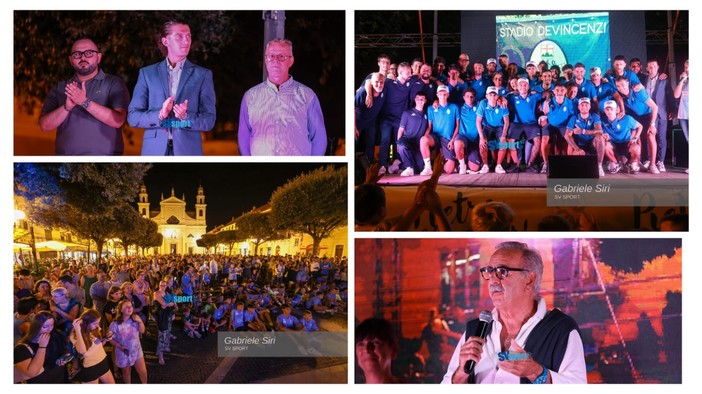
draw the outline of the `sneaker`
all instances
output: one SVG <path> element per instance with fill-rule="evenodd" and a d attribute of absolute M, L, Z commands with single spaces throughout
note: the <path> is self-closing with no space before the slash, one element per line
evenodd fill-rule
<path fill-rule="evenodd" d="M 481 174 L 489 173 L 489 166 L 487 164 L 483 164 L 483 165 L 479 172 Z"/>
<path fill-rule="evenodd" d="M 645 161 L 640 165 L 645 169 L 648 170 L 650 165 L 650 161 L 649 160 L 647 160 Z"/>
<path fill-rule="evenodd" d="M 608 172 L 612 174 L 619 172 L 619 171 L 621 168 L 619 164 L 618 163 L 610 162 L 608 166 Z"/>
<path fill-rule="evenodd" d="M 385 167 L 383 166 L 381 166 L 378 172 L 378 176 L 383 175 L 387 172 Z"/>
<path fill-rule="evenodd" d="M 506 172 L 501 165 L 502 164 L 497 164 L 495 168 L 495 173 L 501 174 L 505 174 Z"/>
<path fill-rule="evenodd" d="M 400 169 L 401 161 L 396 159 L 390 166 L 389 165 L 388 172 L 391 174 L 395 174 L 400 172 Z"/>
<path fill-rule="evenodd" d="M 598 166 L 599 176 L 604 178 L 605 174 L 604 170 L 601 164 L 599 165 Z"/>
<path fill-rule="evenodd" d="M 425 166 L 423 170 L 421 171 L 420 175 L 423 176 L 431 176 L 433 172 L 431 167 L 429 166 Z"/>
<path fill-rule="evenodd" d="M 635 162 L 631 162 L 629 166 L 629 173 L 631 174 L 635 174 L 639 172 L 640 170 L 640 168 L 639 163 Z"/>
<path fill-rule="evenodd" d="M 547 174 L 548 172 L 548 164 L 546 163 L 545 162 L 541 169 L 540 173 L 543 174 Z"/>
<path fill-rule="evenodd" d="M 531 164 L 533 165 L 529 165 L 526 169 L 526 172 L 531 173 L 538 173 L 540 172 L 537 164 Z"/>
<path fill-rule="evenodd" d="M 414 173 L 413 167 L 407 167 L 407 168 L 403 170 L 400 174 L 400 176 L 412 176 L 416 175 Z"/>
<path fill-rule="evenodd" d="M 666 172 L 666 169 L 664 163 L 661 161 L 660 161 L 656 163 L 658 170 L 662 173 Z"/>
<path fill-rule="evenodd" d="M 468 169 L 466 173 L 471 175 L 480 174 L 480 171 L 475 171 Z"/>
<path fill-rule="evenodd" d="M 656 165 L 650 165 L 648 169 L 650 173 L 655 174 L 660 174 L 660 171 Z"/>
<path fill-rule="evenodd" d="M 459 162 L 459 174 L 463 175 L 466 174 L 467 170 L 467 165 L 465 164 L 460 164 Z"/>

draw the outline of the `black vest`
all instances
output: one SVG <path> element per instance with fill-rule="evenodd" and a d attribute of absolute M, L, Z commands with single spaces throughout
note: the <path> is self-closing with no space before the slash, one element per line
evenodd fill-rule
<path fill-rule="evenodd" d="M 572 330 L 577 330 L 579 335 L 580 333 L 578 326 L 574 319 L 557 309 L 553 309 L 547 313 L 544 317 L 534 328 L 529 335 L 524 346 L 525 351 L 531 354 L 534 360 L 543 365 L 548 369 L 552 371 L 558 371 L 563 360 L 567 346 L 569 335 Z M 477 318 L 467 322 L 466 336 L 471 336 L 476 332 L 479 320 Z M 472 372 L 468 380 L 469 383 L 475 383 L 475 376 Z M 523 384 L 532 382 L 529 379 L 523 377 L 519 381 Z M 490 334 L 492 327 L 492 322 L 488 329 L 488 335 Z"/>

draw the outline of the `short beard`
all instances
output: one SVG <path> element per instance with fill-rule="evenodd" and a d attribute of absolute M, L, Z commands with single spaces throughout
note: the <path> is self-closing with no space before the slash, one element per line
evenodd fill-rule
<path fill-rule="evenodd" d="M 76 73 L 81 76 L 86 76 L 91 74 L 97 69 L 98 65 L 99 64 L 94 64 L 96 65 L 89 66 L 85 68 L 81 68 L 77 65 L 75 68 Z"/>

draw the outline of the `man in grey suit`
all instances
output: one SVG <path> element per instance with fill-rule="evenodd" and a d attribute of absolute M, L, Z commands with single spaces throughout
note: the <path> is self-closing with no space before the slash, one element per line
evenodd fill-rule
<path fill-rule="evenodd" d="M 189 25 L 178 21 L 167 21 L 162 27 L 158 44 L 166 59 L 160 62 L 141 69 L 128 112 L 128 122 L 131 126 L 145 128 L 141 155 L 203 155 L 201 131 L 210 131 L 214 126 L 216 117 L 215 96 L 212 72 L 208 69 L 191 63 L 187 58 L 192 40 Z"/>
<path fill-rule="evenodd" d="M 657 155 L 658 161 L 655 163 L 649 163 L 649 165 L 656 165 L 661 173 L 666 171 L 664 164 L 667 146 L 666 137 L 667 133 L 668 121 L 672 119 L 676 109 L 675 101 L 670 83 L 668 79 L 659 74 L 659 63 L 655 58 L 647 61 L 648 76 L 641 80 L 641 81 L 647 92 L 658 107 L 658 114 L 655 120 L 656 124 L 657 133 L 656 137 L 657 141 Z M 647 167 L 645 161 L 643 167 Z"/>

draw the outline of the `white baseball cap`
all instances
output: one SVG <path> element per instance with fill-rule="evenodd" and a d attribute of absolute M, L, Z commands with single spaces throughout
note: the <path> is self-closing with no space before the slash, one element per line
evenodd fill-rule
<path fill-rule="evenodd" d="M 613 100 L 609 100 L 604 103 L 604 108 L 610 108 L 617 109 L 618 107 L 617 102 Z"/>

